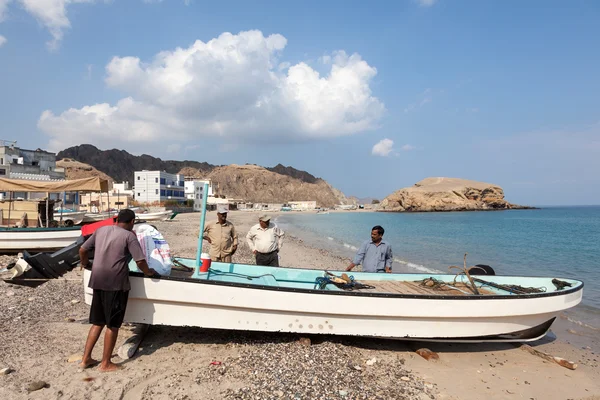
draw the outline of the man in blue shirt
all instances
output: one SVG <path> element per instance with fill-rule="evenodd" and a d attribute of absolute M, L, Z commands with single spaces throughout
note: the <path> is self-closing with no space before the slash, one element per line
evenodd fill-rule
<path fill-rule="evenodd" d="M 378 225 L 373 227 L 371 233 L 371 240 L 364 242 L 358 251 L 353 261 L 346 269 L 346 271 L 351 271 L 355 266 L 363 264 L 363 272 L 379 272 L 392 273 L 392 259 L 393 259 L 391 246 L 388 242 L 383 240 L 384 229 Z"/>

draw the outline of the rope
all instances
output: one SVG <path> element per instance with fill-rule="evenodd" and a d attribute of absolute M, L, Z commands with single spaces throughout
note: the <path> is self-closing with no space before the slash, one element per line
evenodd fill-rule
<path fill-rule="evenodd" d="M 478 278 L 474 278 L 474 280 L 487 286 L 506 291 L 513 294 L 527 294 L 542 293 L 546 292 L 546 287 L 524 287 L 519 285 L 513 284 L 499 284 L 482 280 Z"/>
<path fill-rule="evenodd" d="M 216 275 L 233 276 L 249 279 L 248 280 L 256 279 L 267 276 L 270 276 L 277 280 L 275 276 L 272 274 L 264 274 L 256 276 L 253 276 L 239 273 L 231 272 L 226 272 L 210 268 L 209 271 Z"/>

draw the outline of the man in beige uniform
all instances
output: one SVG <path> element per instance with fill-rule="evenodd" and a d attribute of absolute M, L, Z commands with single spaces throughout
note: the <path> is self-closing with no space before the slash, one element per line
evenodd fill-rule
<path fill-rule="evenodd" d="M 212 222 L 207 224 L 204 230 L 204 239 L 208 241 L 211 244 L 209 253 L 212 261 L 231 263 L 232 261 L 232 255 L 236 252 L 238 245 L 238 238 L 235 228 L 231 222 L 227 221 L 228 205 L 219 205 L 217 209 L 217 222 Z"/>
<path fill-rule="evenodd" d="M 256 260 L 256 265 L 279 267 L 279 250 L 282 246 L 284 237 L 284 232 L 276 225 L 270 222 L 270 217 L 267 215 L 261 215 L 259 218 L 259 224 L 253 226 L 248 233 L 246 237 L 248 245 L 255 256 Z"/>

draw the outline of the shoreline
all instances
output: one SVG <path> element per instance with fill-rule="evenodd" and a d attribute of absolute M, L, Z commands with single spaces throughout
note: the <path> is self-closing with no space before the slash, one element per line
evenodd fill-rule
<path fill-rule="evenodd" d="M 0 315 L 3 331 L 0 337 L 0 369 L 8 367 L 16 371 L 0 378 L 0 398 L 23 399 L 68 398 L 176 399 L 195 398 L 217 399 L 228 398 L 332 398 L 345 399 L 365 397 L 456 400 L 503 399 L 512 398 L 600 400 L 599 332 L 569 321 L 569 314 L 556 319 L 551 333 L 541 340 L 529 344 L 539 350 L 578 363 L 580 367 L 572 371 L 532 355 L 508 343 L 466 344 L 424 343 L 354 337 L 310 336 L 311 346 L 298 341 L 299 335 L 272 333 L 152 326 L 137 355 L 124 363 L 124 369 L 116 374 L 103 374 L 94 369 L 82 371 L 75 364 L 67 361 L 71 355 L 81 354 L 89 326 L 87 320 L 88 307 L 83 301 L 81 274 L 77 268 L 66 276 L 67 280 L 53 280 L 36 289 L 15 287 L 0 281 L 0 298 L 4 299 L 4 311 Z M 281 264 L 288 267 L 343 270 L 351 259 L 315 247 L 290 226 L 281 253 Z M 195 258 L 200 215 L 196 212 L 174 220 L 155 223 L 176 256 Z M 245 242 L 245 234 L 258 220 L 258 212 L 232 212 L 228 218 L 237 228 L 240 244 L 233 262 L 254 264 L 253 258 Z M 413 351 L 424 346 L 438 353 L 439 361 L 426 361 Z M 45 380 L 51 387 L 27 394 L 25 388 L 33 380 Z M 117 347 L 132 335 L 132 326 L 121 329 Z M 215 212 L 208 212 L 207 222 L 216 219 Z M 101 343 L 94 352 L 94 357 L 100 357 Z M 213 360 L 222 362 L 221 366 L 210 365 Z M 269 213 L 273 219 L 284 213 Z"/>

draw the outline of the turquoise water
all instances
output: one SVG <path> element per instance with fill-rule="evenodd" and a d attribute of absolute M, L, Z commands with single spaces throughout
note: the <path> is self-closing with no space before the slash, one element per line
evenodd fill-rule
<path fill-rule="evenodd" d="M 385 230 L 384 238 L 392 244 L 395 259 L 394 272 L 447 272 L 450 265 L 462 266 L 464 253 L 468 253 L 467 265 L 484 264 L 492 266 L 498 275 L 546 276 L 579 279 L 585 282 L 583 305 L 595 312 L 600 312 L 600 206 L 585 207 L 560 207 L 535 210 L 518 210 L 487 212 L 421 213 L 366 213 L 352 212 L 324 214 L 285 214 L 277 218 L 277 223 L 283 228 L 300 237 L 311 245 L 330 250 L 337 254 L 351 257 L 363 241 L 370 238 L 370 230 L 375 225 L 382 225 Z"/>

